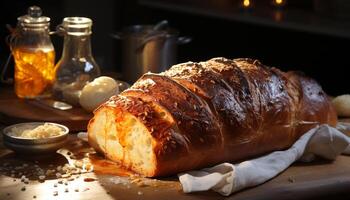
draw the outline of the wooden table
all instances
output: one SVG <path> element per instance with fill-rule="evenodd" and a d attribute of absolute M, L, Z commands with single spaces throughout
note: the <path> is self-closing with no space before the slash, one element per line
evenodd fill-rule
<path fill-rule="evenodd" d="M 34 199 L 33 196 L 37 199 L 77 199 L 81 200 L 104 199 L 160 199 L 193 200 L 197 199 L 216 200 L 222 199 L 239 200 L 247 199 L 251 200 L 270 199 L 268 200 L 293 199 L 297 200 L 310 199 L 350 199 L 350 157 L 344 156 L 340 156 L 333 162 L 320 161 L 308 164 L 296 163 L 275 178 L 259 186 L 239 192 L 228 197 L 223 197 L 216 193 L 211 191 L 191 194 L 185 194 L 181 192 L 181 187 L 176 177 L 158 180 L 151 179 L 147 179 L 151 184 L 130 183 L 136 179 L 131 179 L 124 177 L 99 172 L 99 170 L 81 175 L 80 177 L 68 182 L 67 186 L 63 184 L 57 184 L 58 180 L 54 178 L 41 183 L 35 180 L 31 180 L 28 185 L 20 181 L 19 176 L 15 178 L 0 173 L 0 200 L 15 199 Z M 19 157 L 9 150 L 0 145 L 0 168 L 4 162 L 14 161 L 22 164 L 24 160 Z M 86 142 L 81 141 L 73 134 L 67 144 L 67 149 L 79 143 L 82 149 L 89 148 Z M 65 158 L 57 154 L 47 161 L 55 166 L 68 162 Z M 95 181 L 89 182 L 84 181 L 85 177 L 95 178 Z M 46 161 L 38 161 L 40 166 L 49 164 Z M 26 191 L 21 191 L 22 186 L 26 186 Z M 54 191 L 58 191 L 58 195 L 54 196 Z M 68 188 L 68 192 L 65 192 L 65 188 Z M 57 187 L 53 187 L 56 182 Z M 27 163 L 34 161 L 25 161 Z"/>
<path fill-rule="evenodd" d="M 13 91 L 13 87 L 5 87 L 1 86 L 0 89 L 0 123 L 9 125 L 11 124 L 36 121 L 53 122 L 62 124 L 66 126 L 72 131 L 80 131 L 85 130 L 88 122 L 91 118 L 92 114 L 87 112 L 79 107 L 73 107 L 73 109 L 67 110 L 60 110 L 53 108 L 41 103 L 34 99 L 21 99 L 17 98 Z"/>

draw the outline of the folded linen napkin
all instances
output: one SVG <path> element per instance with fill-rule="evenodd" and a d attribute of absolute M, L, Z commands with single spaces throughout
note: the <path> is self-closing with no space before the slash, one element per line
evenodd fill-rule
<path fill-rule="evenodd" d="M 210 168 L 178 174 L 179 179 L 185 193 L 210 190 L 211 189 L 225 196 L 229 195 L 245 188 L 255 186 L 271 179 L 286 169 L 294 162 L 298 160 L 309 162 L 313 160 L 316 155 L 327 159 L 335 159 L 337 155 L 343 153 L 350 154 L 350 138 L 335 128 L 325 125 L 320 125 L 310 130 L 306 133 L 298 140 L 294 144 L 291 148 L 283 151 L 276 151 L 264 156 L 254 159 L 235 164 L 227 163 L 223 163 Z M 343 129 L 347 127 L 339 127 Z"/>

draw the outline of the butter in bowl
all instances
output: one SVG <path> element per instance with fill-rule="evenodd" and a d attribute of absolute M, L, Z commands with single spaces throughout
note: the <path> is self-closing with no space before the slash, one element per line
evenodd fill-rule
<path fill-rule="evenodd" d="M 64 146 L 68 138 L 69 129 L 65 126 L 56 123 L 42 122 L 28 122 L 26 123 L 21 123 L 12 125 L 7 127 L 3 129 L 3 141 L 5 146 L 10 149 L 17 153 L 24 154 L 37 154 L 54 153 L 59 149 Z"/>

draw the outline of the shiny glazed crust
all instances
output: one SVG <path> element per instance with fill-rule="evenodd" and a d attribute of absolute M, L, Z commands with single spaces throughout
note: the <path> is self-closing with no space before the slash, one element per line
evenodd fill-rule
<path fill-rule="evenodd" d="M 264 154 L 272 151 L 285 149 L 289 147 L 304 133 L 318 124 L 325 123 L 335 126 L 337 119 L 335 111 L 327 96 L 317 82 L 299 73 L 293 72 L 284 73 L 277 69 L 264 66 L 259 61 L 250 59 L 238 59 L 214 58 L 205 62 L 196 63 L 190 62 L 179 64 L 160 74 L 145 74 L 129 89 L 112 98 L 96 110 L 88 126 L 89 142 L 93 147 L 111 159 L 122 164 L 138 173 L 148 177 L 172 175 L 182 171 L 191 170 L 216 164 L 222 162 L 232 162 L 246 159 Z"/>

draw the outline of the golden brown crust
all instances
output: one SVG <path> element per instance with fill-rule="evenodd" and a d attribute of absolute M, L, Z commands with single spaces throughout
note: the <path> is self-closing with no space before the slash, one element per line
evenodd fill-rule
<path fill-rule="evenodd" d="M 144 123 L 157 144 L 154 149 L 156 160 L 155 171 L 146 176 L 162 176 L 211 165 L 221 162 L 242 160 L 276 150 L 281 150 L 289 147 L 305 132 L 318 124 L 327 123 L 333 126 L 337 123 L 336 114 L 327 96 L 314 80 L 294 72 L 285 73 L 275 68 L 266 67 L 256 60 L 248 59 L 237 59 L 215 58 L 205 62 L 197 63 L 190 62 L 176 65 L 169 70 L 160 74 L 145 74 L 129 89 L 105 103 L 102 107 L 110 106 L 116 110 L 120 109 L 136 116 Z M 145 117 L 144 112 L 150 113 Z"/>
<path fill-rule="evenodd" d="M 220 133 L 220 127 L 210 110 L 207 106 L 205 102 L 178 83 L 166 76 L 153 74 L 145 74 L 128 90 L 122 93 L 123 96 L 132 97 L 137 97 L 147 102 L 153 102 L 158 104 L 169 112 L 176 123 L 176 130 L 172 129 L 172 131 L 167 133 L 173 137 L 159 140 L 159 150 L 156 154 L 160 163 L 169 163 L 168 165 L 162 164 L 158 167 L 160 172 L 164 166 L 170 167 L 174 170 L 179 171 L 187 170 L 189 165 L 197 167 L 201 167 L 204 161 L 211 157 L 214 159 L 211 163 L 218 163 L 215 155 L 219 148 L 222 148 L 223 138 Z M 183 138 L 187 145 L 181 145 L 182 150 L 177 144 L 177 138 Z M 192 159 L 194 155 L 198 159 Z M 177 162 L 173 163 L 176 158 Z M 188 163 L 185 165 L 182 163 Z M 163 174 L 169 174 L 167 172 Z"/>

